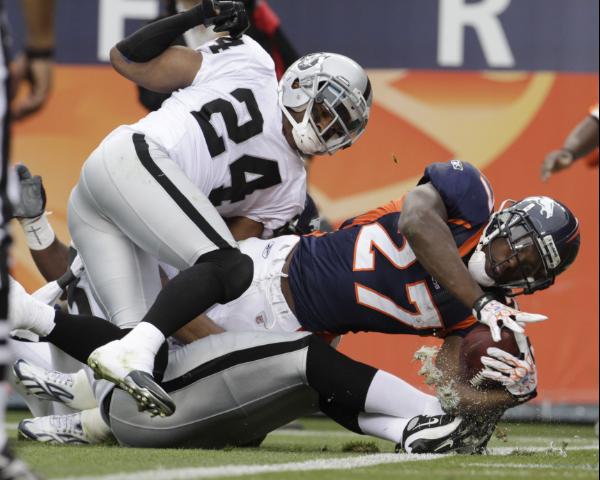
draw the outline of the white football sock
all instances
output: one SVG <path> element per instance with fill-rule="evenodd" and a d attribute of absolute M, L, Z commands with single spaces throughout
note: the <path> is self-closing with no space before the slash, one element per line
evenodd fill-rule
<path fill-rule="evenodd" d="M 27 328 L 41 337 L 48 336 L 54 328 L 55 324 L 55 311 L 53 307 L 37 301 L 35 303 L 31 302 L 30 315 L 29 319 L 31 327 Z"/>
<path fill-rule="evenodd" d="M 421 414 L 426 415 L 432 416 L 445 414 L 445 413 L 437 397 L 431 396 L 431 398 L 427 400 L 423 406 L 423 410 Z"/>
<path fill-rule="evenodd" d="M 94 408 L 82 411 L 81 420 L 82 427 L 85 434 L 92 444 L 102 443 L 110 438 L 112 435 L 110 428 L 104 421 L 101 416 L 99 408 Z"/>
<path fill-rule="evenodd" d="M 410 418 L 423 413 L 424 406 L 429 404 L 433 401 L 437 402 L 436 397 L 427 394 L 419 390 L 398 377 L 382 370 L 378 370 L 372 381 L 368 391 L 365 403 L 365 413 L 373 413 L 394 416 L 392 417 Z"/>
<path fill-rule="evenodd" d="M 152 352 L 155 356 L 158 351 L 165 340 L 165 338 L 161 331 L 153 325 L 147 322 L 140 322 L 134 329 L 122 338 L 122 343 L 135 349 L 140 348 Z"/>
<path fill-rule="evenodd" d="M 97 407 L 97 402 L 95 398 L 94 393 L 88 379 L 88 377 L 84 369 L 82 369 L 73 374 L 73 399 L 69 402 L 65 402 L 68 406 L 76 410 L 85 410 L 92 409 Z"/>
<path fill-rule="evenodd" d="M 411 418 L 403 418 L 384 415 L 360 413 L 358 419 L 358 425 L 363 433 L 396 443 L 400 442 L 404 429 Z"/>
<path fill-rule="evenodd" d="M 47 336 L 53 329 L 55 325 L 54 320 L 55 316 L 55 312 L 54 308 L 41 302 L 28 294 L 20 284 L 11 277 L 9 277 L 10 284 L 9 297 L 9 319 L 11 323 L 11 328 L 18 329 L 29 330 L 41 336 Z"/>

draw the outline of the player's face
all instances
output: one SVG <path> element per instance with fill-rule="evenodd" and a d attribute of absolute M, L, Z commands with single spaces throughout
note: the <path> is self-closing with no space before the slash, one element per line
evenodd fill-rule
<path fill-rule="evenodd" d="M 521 241 L 512 247 L 507 238 L 495 238 L 487 247 L 486 264 L 485 268 L 488 275 L 495 280 L 496 284 L 512 284 L 520 281 L 525 278 L 542 279 L 545 275 L 542 260 L 538 251 L 532 241 Z"/>
<path fill-rule="evenodd" d="M 335 137 L 343 137 L 345 133 L 344 129 L 338 120 L 336 121 L 330 110 L 326 107 L 324 103 L 316 103 L 311 112 L 313 120 L 318 127 L 319 131 L 324 132 L 323 137 L 325 141 L 327 141 Z M 342 116 L 342 120 L 350 120 L 343 118 L 344 113 L 347 117 L 348 114 L 345 108 L 340 108 L 340 116 Z"/>

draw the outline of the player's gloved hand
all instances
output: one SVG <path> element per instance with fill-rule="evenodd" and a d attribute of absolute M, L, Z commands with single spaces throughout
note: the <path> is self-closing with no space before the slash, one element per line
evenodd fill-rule
<path fill-rule="evenodd" d="M 238 1 L 220 0 L 203 0 L 201 5 L 204 19 L 204 26 L 215 25 L 215 32 L 228 32 L 232 38 L 239 38 L 249 27 L 249 20 L 243 3 Z"/>
<path fill-rule="evenodd" d="M 22 164 L 14 166 L 19 179 L 20 187 L 20 200 L 18 204 L 14 206 L 13 213 L 13 217 L 20 219 L 31 219 L 39 217 L 44 213 L 46 202 L 46 194 L 41 177 L 37 175 L 32 176 L 28 168 Z"/>
<path fill-rule="evenodd" d="M 533 398 L 537 395 L 537 370 L 533 350 L 527 337 L 522 333 L 515 333 L 515 339 L 519 348 L 520 354 L 518 358 L 509 353 L 495 347 L 488 347 L 487 352 L 488 356 L 481 356 L 481 362 L 485 367 L 481 372 L 481 376 L 487 379 L 501 383 L 512 396 L 516 400 L 520 403 L 525 402 Z"/>
<path fill-rule="evenodd" d="M 541 168 L 541 178 L 544 182 L 554 173 L 569 167 L 574 161 L 574 156 L 572 152 L 566 149 L 558 149 L 560 150 L 555 150 L 547 154 Z"/>
<path fill-rule="evenodd" d="M 525 329 L 516 322 L 531 323 L 545 320 L 549 317 L 539 314 L 532 314 L 519 311 L 504 304 L 496 300 L 495 296 L 491 294 L 485 294 L 476 301 L 473 306 L 473 314 L 476 319 L 490 328 L 492 339 L 496 342 L 500 341 L 501 337 L 500 330 L 501 326 L 504 326 L 516 333 L 523 333 Z"/>

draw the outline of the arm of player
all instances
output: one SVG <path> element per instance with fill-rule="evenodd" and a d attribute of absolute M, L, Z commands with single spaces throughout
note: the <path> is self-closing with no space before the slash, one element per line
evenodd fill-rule
<path fill-rule="evenodd" d="M 446 222 L 448 218 L 446 208 L 440 195 L 433 185 L 428 183 L 419 186 L 408 193 L 405 198 L 399 224 L 399 230 L 407 240 L 420 264 L 446 289 L 466 306 L 472 308 L 476 300 L 483 296 L 484 292 L 472 277 L 462 260 L 451 232 Z"/>
<path fill-rule="evenodd" d="M 25 53 L 17 57 L 10 65 L 11 94 L 16 94 L 21 84 L 25 82 L 29 83 L 29 93 L 11 105 L 11 114 L 14 119 L 21 119 L 39 110 L 45 103 L 49 96 L 52 87 L 54 42 L 54 20 L 55 0 L 49 0 L 41 1 L 37 0 L 21 0 L 22 7 L 26 26 Z"/>
<path fill-rule="evenodd" d="M 51 245 L 42 250 L 29 250 L 36 266 L 46 281 L 58 280 L 67 270 L 69 266 L 69 247 L 63 243 L 56 236 Z"/>
<path fill-rule="evenodd" d="M 557 150 L 550 152 L 545 158 L 541 168 L 541 176 L 543 181 L 546 181 L 552 174 L 567 168 L 576 160 L 586 155 L 599 145 L 599 124 L 598 119 L 591 115 L 588 115 L 571 131 L 565 140 L 563 147 Z"/>
<path fill-rule="evenodd" d="M 33 177 L 25 165 L 20 164 L 15 167 L 20 182 L 20 201 L 14 208 L 13 215 L 19 222 L 25 234 L 26 241 L 35 264 L 46 281 L 56 280 L 66 272 L 69 266 L 69 248 L 57 238 L 45 214 L 46 196 L 41 177 L 37 175 Z"/>
<path fill-rule="evenodd" d="M 223 333 L 225 330 L 213 322 L 210 318 L 205 315 L 200 315 L 173 334 L 176 339 L 185 344 L 188 344 L 205 337 L 209 335 Z"/>
<path fill-rule="evenodd" d="M 477 320 L 490 328 L 494 341 L 500 341 L 500 322 L 515 332 L 523 333 L 523 328 L 516 322 L 532 322 L 546 320 L 546 316 L 526 313 L 511 308 L 496 300 L 493 295 L 484 293 L 482 289 L 472 276 L 463 262 L 447 222 L 448 216 L 442 197 L 430 182 L 417 187 L 407 194 L 403 206 L 399 224 L 399 229 L 410 245 L 418 261 L 441 285 L 466 306 L 473 309 L 473 313 Z"/>
<path fill-rule="evenodd" d="M 167 93 L 191 85 L 202 64 L 202 54 L 190 48 L 172 45 L 175 39 L 191 28 L 200 25 L 214 25 L 217 32 L 233 30 L 241 34 L 247 26 L 240 31 L 239 23 L 247 22 L 244 11 L 236 2 L 213 0 L 205 0 L 199 4 L 185 11 L 146 25 L 115 45 L 110 52 L 110 60 L 115 70 L 125 77 L 143 87 L 159 93 Z"/>
<path fill-rule="evenodd" d="M 202 64 L 202 54 L 186 47 L 178 46 L 171 47 L 155 58 L 146 62 L 130 62 L 115 45 L 110 52 L 110 60 L 112 65 L 122 76 L 147 89 L 159 93 L 170 93 L 181 88 L 191 85 Z"/>
<path fill-rule="evenodd" d="M 264 225 L 261 223 L 246 217 L 234 217 L 225 219 L 227 225 L 235 240 L 240 241 L 253 237 L 260 238 L 264 229 Z"/>
<path fill-rule="evenodd" d="M 454 389 L 458 397 L 458 404 L 455 411 L 450 413 L 461 415 L 475 415 L 485 413 L 496 412 L 505 410 L 513 406 L 518 403 L 512 395 L 507 391 L 503 389 L 493 390 L 479 390 L 468 384 L 456 380 L 451 383 L 451 388 Z M 443 379 L 456 379 L 460 378 L 460 352 L 463 338 L 457 335 L 450 335 L 444 339 L 444 342 L 436 358 L 436 366 L 441 371 Z"/>

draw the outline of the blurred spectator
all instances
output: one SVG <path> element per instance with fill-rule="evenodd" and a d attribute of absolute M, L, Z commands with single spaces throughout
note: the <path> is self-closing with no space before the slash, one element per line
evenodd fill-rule
<path fill-rule="evenodd" d="M 52 86 L 54 46 L 54 0 L 41 1 L 37 0 L 22 0 L 26 28 L 25 49 L 10 62 L 9 69 L 10 81 L 11 117 L 18 120 L 38 111 L 47 102 Z M 26 93 L 17 96 L 23 86 L 27 88 Z"/>
<path fill-rule="evenodd" d="M 52 86 L 54 35 L 54 0 L 22 0 L 22 4 L 26 30 L 25 51 L 9 64 L 7 53 L 10 46 L 3 1 L 0 1 L 0 172 L 0 479 L 36 480 L 37 476 L 30 472 L 27 466 L 19 460 L 14 458 L 8 449 L 4 421 L 7 391 L 4 384 L 7 367 L 11 357 L 8 347 L 8 333 L 10 329 L 8 322 L 9 305 L 8 256 L 11 239 L 8 226 L 12 213 L 9 183 L 8 161 L 10 149 L 10 120 L 23 118 L 39 110 L 47 100 Z M 30 88 L 14 102 L 9 102 L 23 83 L 28 83 Z"/>
<path fill-rule="evenodd" d="M 565 139 L 563 147 L 548 153 L 542 165 L 541 172 L 542 181 L 545 181 L 553 174 L 571 166 L 574 161 L 589 154 L 594 151 L 587 159 L 588 164 L 592 166 L 598 166 L 599 126 L 599 110 L 598 103 L 590 109 L 590 114 L 577 124 Z"/>
<path fill-rule="evenodd" d="M 260 44 L 273 57 L 278 80 L 284 72 L 299 56 L 281 29 L 279 18 L 269 6 L 265 0 L 243 0 L 251 22 L 250 28 L 246 33 Z M 176 40 L 175 45 L 184 45 L 194 48 L 214 38 L 220 34 L 215 34 L 212 30 L 200 25 L 188 31 L 181 37 Z M 170 95 L 153 92 L 138 86 L 140 102 L 150 111 L 158 109 L 162 103 Z M 169 16 L 188 9 L 197 4 L 199 0 L 165 0 L 165 16 Z"/>

